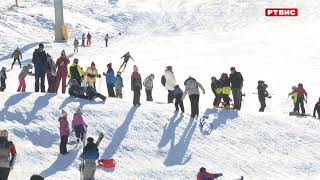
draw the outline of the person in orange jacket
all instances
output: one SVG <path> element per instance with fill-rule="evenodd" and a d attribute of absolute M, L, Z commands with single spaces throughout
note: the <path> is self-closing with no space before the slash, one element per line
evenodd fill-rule
<path fill-rule="evenodd" d="M 212 174 L 207 172 L 206 169 L 207 168 L 201 167 L 199 172 L 197 176 L 197 180 L 213 180 L 221 176 L 223 176 L 223 174 L 222 173 Z"/>

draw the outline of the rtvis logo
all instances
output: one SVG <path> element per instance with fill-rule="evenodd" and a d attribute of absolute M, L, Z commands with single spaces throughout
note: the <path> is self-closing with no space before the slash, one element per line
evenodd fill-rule
<path fill-rule="evenodd" d="M 298 16 L 298 9 L 296 8 L 266 8 L 265 11 L 265 15 L 268 16 Z"/>

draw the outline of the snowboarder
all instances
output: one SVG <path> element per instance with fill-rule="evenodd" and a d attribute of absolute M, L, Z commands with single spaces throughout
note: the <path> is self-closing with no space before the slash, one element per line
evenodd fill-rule
<path fill-rule="evenodd" d="M 57 60 L 56 62 L 57 74 L 55 82 L 55 86 L 54 88 L 56 93 L 57 93 L 60 85 L 61 80 L 62 82 L 62 93 L 65 94 L 66 88 L 67 86 L 66 81 L 68 74 L 68 65 L 70 62 L 70 60 L 66 57 L 66 53 L 65 50 L 62 50 L 61 55 Z M 71 67 L 75 66 L 74 65 L 74 64 L 70 66 L 70 69 L 74 70 Z M 70 73 L 72 73 L 71 71 Z"/>
<path fill-rule="evenodd" d="M 316 111 L 318 115 L 318 119 L 320 119 L 320 97 L 318 101 L 316 104 L 315 104 L 313 113 L 313 117 L 316 118 Z"/>
<path fill-rule="evenodd" d="M 56 72 L 56 65 L 51 56 L 48 52 L 47 54 L 47 60 L 48 66 L 47 75 L 48 87 L 49 85 L 47 92 L 50 93 L 54 93 L 55 91 L 55 81 L 57 73 Z"/>
<path fill-rule="evenodd" d="M 183 92 L 179 86 L 180 85 L 175 85 L 173 93 L 173 95 L 175 99 L 175 111 L 178 112 L 179 112 L 179 107 L 180 105 L 181 113 L 182 115 L 184 112 L 184 106 L 182 98 L 183 94 Z"/>
<path fill-rule="evenodd" d="M 79 42 L 77 38 L 76 37 L 73 44 L 74 46 L 74 53 L 78 53 Z"/>
<path fill-rule="evenodd" d="M 82 110 L 79 106 L 74 114 L 74 116 L 72 122 L 72 127 L 75 132 L 77 138 L 77 142 L 79 142 L 79 140 L 83 141 L 83 139 L 85 132 L 86 132 L 85 127 L 87 127 L 87 126 L 83 119 L 82 114 Z"/>
<path fill-rule="evenodd" d="M 61 140 L 60 145 L 60 154 L 66 154 L 68 153 L 67 148 L 69 133 L 69 124 L 67 119 L 67 115 L 68 115 L 66 111 L 62 110 L 62 115 L 58 120 L 60 124 L 59 131 L 60 129 L 60 136 Z"/>
<path fill-rule="evenodd" d="M 19 86 L 17 90 L 17 92 L 25 92 L 26 88 L 26 84 L 25 79 L 27 75 L 33 76 L 35 75 L 31 72 L 30 71 L 33 67 L 33 65 L 31 64 L 29 64 L 25 66 L 24 65 L 20 73 L 18 79 L 19 77 Z"/>
<path fill-rule="evenodd" d="M 85 42 L 86 36 L 84 32 L 82 35 L 82 45 L 81 46 L 85 47 Z"/>
<path fill-rule="evenodd" d="M 6 73 L 7 71 L 5 67 L 2 67 L 1 71 L 0 72 L 0 79 L 1 83 L 0 81 L 1 85 L 0 88 L 0 92 L 3 92 L 6 88 L 6 84 L 7 74 Z"/>
<path fill-rule="evenodd" d="M 199 99 L 200 95 L 199 86 L 202 91 L 204 95 L 205 94 L 205 90 L 202 85 L 198 82 L 192 77 L 191 76 L 184 82 L 185 88 L 185 90 L 183 94 L 182 99 L 183 100 L 188 93 L 191 105 L 191 118 L 197 118 L 199 115 Z"/>
<path fill-rule="evenodd" d="M 34 65 L 35 69 L 35 92 L 39 92 L 39 85 L 41 88 L 41 92 L 45 92 L 45 75 L 48 69 L 47 58 L 46 54 L 44 50 L 44 46 L 41 42 L 39 45 L 39 48 L 34 51 L 32 61 Z"/>
<path fill-rule="evenodd" d="M 44 178 L 42 176 L 38 175 L 32 175 L 30 179 L 31 180 L 44 180 Z"/>
<path fill-rule="evenodd" d="M 222 88 L 222 98 L 224 102 L 224 106 L 228 108 L 230 108 L 230 98 L 229 96 L 231 92 L 230 81 L 230 80 L 227 73 L 222 73 L 222 74 L 219 80 L 221 84 Z"/>
<path fill-rule="evenodd" d="M 83 74 L 83 70 L 82 69 L 78 64 L 79 60 L 76 58 L 75 58 L 72 65 L 69 68 L 68 74 L 69 78 L 74 79 L 77 81 L 78 85 L 81 85 L 82 79 L 84 78 Z M 59 74 L 59 71 L 58 72 Z"/>
<path fill-rule="evenodd" d="M 13 69 L 13 67 L 17 60 L 18 62 L 21 70 L 21 66 L 22 54 L 18 46 L 14 51 L 12 55 L 12 58 L 14 58 L 14 60 L 12 64 L 11 69 Z"/>
<path fill-rule="evenodd" d="M 166 81 L 164 82 L 163 83 L 165 87 L 168 91 L 168 103 L 173 103 L 174 98 L 173 93 L 174 87 L 176 84 L 176 82 L 174 74 L 172 67 L 173 66 L 167 66 L 165 70 L 165 72 L 162 78 L 163 79 Z"/>
<path fill-rule="evenodd" d="M 108 45 L 109 35 L 107 33 L 105 37 L 106 47 L 108 47 Z"/>
<path fill-rule="evenodd" d="M 134 106 L 139 106 L 141 105 L 140 100 L 141 91 L 142 87 L 141 77 L 138 71 L 138 67 L 135 65 L 134 64 L 133 69 L 134 71 L 131 76 L 131 90 L 134 92 L 133 103 Z"/>
<path fill-rule="evenodd" d="M 152 95 L 153 83 L 154 78 L 154 74 L 150 74 L 144 81 L 143 84 L 145 88 L 146 94 L 147 99 L 145 100 L 149 101 L 153 101 Z"/>
<path fill-rule="evenodd" d="M 89 32 L 87 35 L 87 46 L 91 46 L 91 42 L 92 36 Z"/>
<path fill-rule="evenodd" d="M 211 89 L 213 92 L 215 96 L 214 103 L 213 101 L 213 105 L 215 108 L 219 107 L 219 105 L 221 101 L 222 91 L 222 87 L 220 81 L 216 79 L 217 78 L 213 76 L 211 79 Z"/>
<path fill-rule="evenodd" d="M 17 155 L 15 146 L 12 141 L 9 141 L 8 138 L 8 131 L 6 130 L 0 130 L 0 159 L 1 157 L 0 166 L 0 180 L 7 180 L 10 173 L 10 170 L 13 168 L 16 156 Z"/>
<path fill-rule="evenodd" d="M 96 66 L 94 62 L 91 62 L 91 66 L 87 68 L 85 75 L 86 75 L 87 81 L 89 84 L 95 88 L 96 88 L 96 78 L 100 78 L 102 76 L 98 73 L 98 69 L 97 71 Z"/>
<path fill-rule="evenodd" d="M 94 180 L 95 178 L 96 165 L 96 161 L 99 157 L 99 151 L 96 143 L 94 143 L 94 139 L 92 137 L 88 137 L 86 141 L 88 142 L 84 148 L 84 150 L 80 157 L 83 159 L 84 159 L 84 165 L 82 173 L 83 179 L 84 180 Z"/>
<path fill-rule="evenodd" d="M 264 110 L 266 106 L 266 96 L 267 98 L 271 98 L 271 97 L 266 89 L 267 89 L 268 85 L 267 84 L 266 85 L 264 81 L 260 80 L 259 79 L 257 88 L 258 92 L 258 97 L 260 104 L 261 108 L 260 106 L 259 112 L 264 112 Z"/>
<path fill-rule="evenodd" d="M 221 173 L 212 174 L 207 172 L 206 169 L 207 168 L 201 167 L 199 173 L 197 175 L 197 180 L 213 180 L 221 176 L 223 176 L 223 174 Z"/>
<path fill-rule="evenodd" d="M 118 71 L 120 71 L 123 66 L 123 70 L 121 72 L 123 73 L 126 67 L 129 60 L 132 59 L 134 62 L 134 60 L 128 51 L 126 54 L 121 57 L 121 59 L 124 58 L 124 60 Z"/>
<path fill-rule="evenodd" d="M 104 76 L 106 76 L 106 81 L 108 92 L 108 96 L 111 97 L 115 97 L 114 87 L 115 85 L 115 78 L 114 71 L 112 67 L 112 65 L 110 62 L 107 66 L 108 69 L 106 73 L 103 73 Z"/>
<path fill-rule="evenodd" d="M 242 95 L 243 79 L 243 78 L 241 73 L 236 71 L 235 67 L 231 67 L 230 70 L 231 71 L 230 78 L 231 85 L 233 97 L 234 103 L 234 108 L 238 110 L 242 109 L 241 108 Z"/>
<path fill-rule="evenodd" d="M 121 72 L 117 72 L 117 75 L 115 79 L 115 84 L 116 98 L 121 98 L 123 97 L 122 92 L 122 88 L 124 87 L 123 84 L 123 80 L 121 76 Z"/>
<path fill-rule="evenodd" d="M 305 97 L 307 98 L 307 93 L 303 87 L 303 85 L 304 84 L 300 83 L 298 84 L 298 88 L 293 91 L 292 92 L 288 94 L 288 96 L 293 95 L 295 93 L 297 93 L 297 100 L 295 104 L 294 112 L 295 112 L 299 113 L 300 111 L 299 110 L 299 106 L 301 109 L 302 114 L 305 114 L 304 102 L 305 100 L 307 104 L 307 100 L 306 101 Z"/>

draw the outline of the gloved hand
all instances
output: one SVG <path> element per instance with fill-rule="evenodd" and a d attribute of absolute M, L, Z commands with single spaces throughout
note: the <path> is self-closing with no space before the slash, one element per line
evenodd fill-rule
<path fill-rule="evenodd" d="M 99 78 L 101 78 L 101 75 L 99 74 L 96 76 Z"/>
<path fill-rule="evenodd" d="M 271 98 L 271 96 L 268 96 L 268 98 Z"/>
<path fill-rule="evenodd" d="M 105 71 L 104 73 L 103 71 L 103 75 L 106 75 Z"/>

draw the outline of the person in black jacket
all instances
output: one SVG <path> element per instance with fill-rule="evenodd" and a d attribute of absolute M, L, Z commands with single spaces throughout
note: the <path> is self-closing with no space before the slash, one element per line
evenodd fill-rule
<path fill-rule="evenodd" d="M 211 88 L 215 96 L 214 102 L 213 103 L 214 107 L 218 107 L 221 101 L 222 91 L 222 87 L 220 81 L 215 78 L 217 77 L 212 77 L 211 80 Z"/>
<path fill-rule="evenodd" d="M 318 101 L 316 104 L 315 104 L 313 113 L 313 117 L 316 118 L 316 111 L 318 115 L 319 120 L 320 118 L 320 97 Z"/>
<path fill-rule="evenodd" d="M 1 71 L 0 72 L 0 79 L 1 83 L 0 81 L 1 84 L 0 88 L 0 92 L 3 92 L 6 88 L 6 81 L 7 77 L 6 73 L 7 71 L 5 67 L 2 67 Z"/>
<path fill-rule="evenodd" d="M 264 111 L 266 107 L 266 96 L 267 98 L 271 98 L 271 97 L 267 91 L 268 90 L 266 90 L 268 86 L 267 85 L 264 81 L 259 80 L 258 83 L 258 88 L 257 86 L 258 92 L 258 97 L 260 104 L 261 108 L 260 106 L 259 112 L 264 112 Z"/>
<path fill-rule="evenodd" d="M 39 48 L 35 50 L 33 54 L 32 63 L 34 64 L 35 70 L 35 92 L 39 92 L 39 84 L 41 87 L 41 92 L 45 92 L 45 75 L 48 68 L 46 52 L 44 50 L 44 46 L 41 42 L 39 45 Z M 40 80 L 40 85 L 39 83 Z"/>
<path fill-rule="evenodd" d="M 236 71 L 235 67 L 231 67 L 230 70 L 231 71 L 230 78 L 231 85 L 233 97 L 234 103 L 234 108 L 238 110 L 242 109 L 241 108 L 242 94 L 242 90 L 241 92 L 243 85 L 243 78 L 241 73 Z"/>
<path fill-rule="evenodd" d="M 184 105 L 182 97 L 183 96 L 183 92 L 181 88 L 180 89 L 179 85 L 175 85 L 174 88 L 173 95 L 175 99 L 175 108 L 176 110 L 174 111 L 179 112 L 179 106 L 181 110 L 181 114 L 185 113 L 184 112 Z"/>

